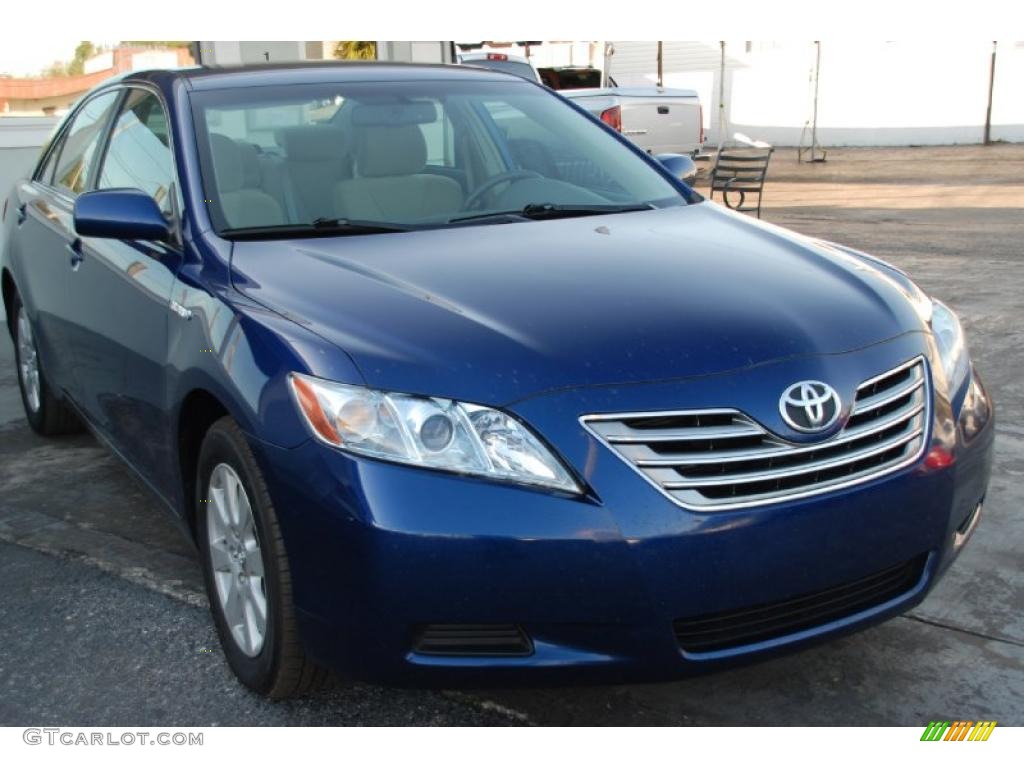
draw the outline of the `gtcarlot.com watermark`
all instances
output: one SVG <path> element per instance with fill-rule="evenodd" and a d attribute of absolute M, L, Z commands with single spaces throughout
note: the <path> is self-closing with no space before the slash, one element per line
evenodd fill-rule
<path fill-rule="evenodd" d="M 49 728 L 28 728 L 23 731 L 23 741 L 28 745 L 101 746 L 202 746 L 204 734 L 199 732 L 137 731 L 124 731 L 117 733 L 47 727 Z"/>

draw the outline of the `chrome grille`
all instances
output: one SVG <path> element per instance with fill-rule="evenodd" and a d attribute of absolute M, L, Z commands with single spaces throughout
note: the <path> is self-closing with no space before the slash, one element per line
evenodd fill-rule
<path fill-rule="evenodd" d="M 738 410 L 728 409 L 584 416 L 581 421 L 586 428 L 672 500 L 683 507 L 701 511 L 715 511 L 760 505 L 809 496 L 861 483 L 915 462 L 923 452 L 929 424 L 929 404 L 927 375 L 923 359 L 918 358 L 860 384 L 844 428 L 829 439 L 813 444 L 788 442 Z"/>

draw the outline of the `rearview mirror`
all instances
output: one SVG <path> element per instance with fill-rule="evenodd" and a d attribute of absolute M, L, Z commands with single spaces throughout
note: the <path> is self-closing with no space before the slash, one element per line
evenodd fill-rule
<path fill-rule="evenodd" d="M 166 241 L 172 238 L 172 228 L 153 198 L 140 190 L 124 188 L 99 190 L 83 193 L 76 199 L 74 207 L 74 226 L 78 236 L 134 240 Z"/>
<path fill-rule="evenodd" d="M 697 169 L 696 165 L 691 157 L 687 155 L 677 154 L 659 154 L 654 156 L 674 177 L 681 180 L 688 185 L 692 185 L 695 181 L 697 173 Z"/>

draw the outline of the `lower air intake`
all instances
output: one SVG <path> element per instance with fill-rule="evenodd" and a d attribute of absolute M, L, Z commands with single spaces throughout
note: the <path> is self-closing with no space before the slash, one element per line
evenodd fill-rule
<path fill-rule="evenodd" d="M 673 625 L 677 640 L 682 650 L 695 653 L 719 651 L 774 639 L 826 624 L 882 604 L 911 590 L 920 580 L 928 555 L 922 555 L 902 564 L 848 583 L 817 592 L 801 595 L 787 600 L 725 612 L 703 615 L 676 620 Z"/>
<path fill-rule="evenodd" d="M 430 655 L 461 656 L 527 656 L 533 653 L 533 646 L 527 634 L 520 626 L 513 624 L 430 624 L 419 629 L 413 649 L 416 653 Z"/>

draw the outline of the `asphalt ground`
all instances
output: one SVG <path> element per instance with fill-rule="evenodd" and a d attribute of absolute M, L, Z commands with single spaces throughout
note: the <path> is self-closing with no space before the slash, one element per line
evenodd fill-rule
<path fill-rule="evenodd" d="M 925 725 L 931 719 L 994 719 L 1005 725 L 1024 725 L 1024 527 L 1022 523 L 1024 460 L 1024 186 L 1024 145 L 990 147 L 831 151 L 825 165 L 797 165 L 793 149 L 776 152 L 765 191 L 765 220 L 865 250 L 908 270 L 923 287 L 962 314 L 971 352 L 998 405 L 996 461 L 983 519 L 969 545 L 937 589 L 915 611 L 873 629 L 789 656 L 715 675 L 666 684 L 452 692 L 341 685 L 297 702 L 267 703 L 235 683 L 218 648 L 191 546 L 129 473 L 87 434 L 46 441 L 31 433 L 22 415 L 7 329 L 0 340 L 0 542 L 0 664 L 0 725 L 417 724 Z"/>

